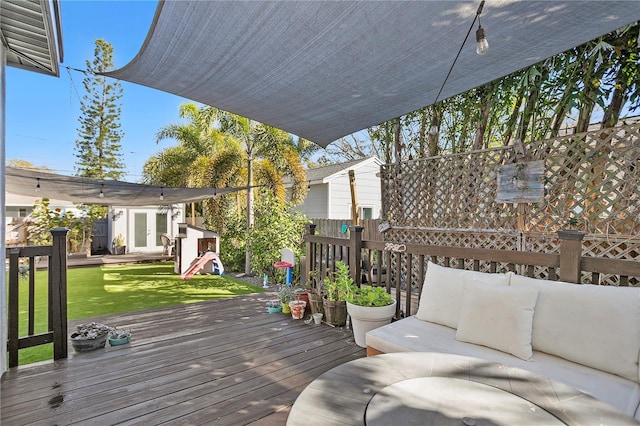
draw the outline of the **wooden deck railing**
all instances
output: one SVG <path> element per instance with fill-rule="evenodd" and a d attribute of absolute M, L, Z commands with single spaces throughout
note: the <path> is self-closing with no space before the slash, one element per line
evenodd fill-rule
<path fill-rule="evenodd" d="M 68 353 L 67 342 L 67 269 L 66 265 L 67 253 L 66 247 L 68 230 L 61 228 L 52 229 L 53 241 L 52 246 L 35 246 L 6 248 L 6 256 L 9 261 L 8 314 L 8 337 L 7 346 L 9 367 L 16 367 L 18 363 L 18 353 L 20 349 L 46 344 L 53 343 L 53 356 L 55 360 L 66 358 Z M 48 257 L 48 323 L 47 332 L 35 334 L 35 269 L 37 257 Z M 28 285 L 28 315 L 27 336 L 19 336 L 20 312 L 19 295 L 22 282 Z M 24 266 L 20 262 L 20 258 L 29 260 Z"/>
<path fill-rule="evenodd" d="M 385 284 L 388 292 L 398 300 L 396 318 L 410 315 L 415 312 L 421 292 L 428 260 L 449 267 L 496 273 L 513 271 L 526 276 L 582 284 L 587 276 L 592 283 L 598 283 L 600 274 L 616 275 L 618 286 L 628 286 L 632 278 L 636 283 L 640 277 L 640 261 L 589 257 L 582 256 L 582 241 L 584 233 L 570 230 L 559 231 L 560 249 L 558 253 L 544 253 L 432 245 L 424 245 L 362 240 L 362 227 L 350 226 L 349 238 L 328 238 L 315 235 L 315 227 L 311 223 L 307 228 L 305 269 L 302 275 L 303 282 L 310 281 L 307 277 L 316 277 L 316 283 L 335 269 L 335 263 L 340 260 L 349 265 L 352 278 L 360 286 L 364 277 L 375 284 Z M 363 272 L 363 264 L 370 267 Z"/>

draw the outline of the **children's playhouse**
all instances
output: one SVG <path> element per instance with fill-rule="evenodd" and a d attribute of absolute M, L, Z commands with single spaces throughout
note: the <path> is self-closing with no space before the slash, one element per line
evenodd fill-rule
<path fill-rule="evenodd" d="M 175 264 L 174 269 L 175 273 L 180 274 L 182 279 L 190 279 L 195 273 L 206 274 L 217 274 L 222 275 L 225 271 L 219 256 L 220 238 L 218 234 L 202 228 L 182 223 L 178 225 L 178 234 L 176 238 L 175 249 Z"/>

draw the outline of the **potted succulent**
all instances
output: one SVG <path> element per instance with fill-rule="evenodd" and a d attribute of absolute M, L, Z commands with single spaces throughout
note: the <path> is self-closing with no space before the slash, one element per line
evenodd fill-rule
<path fill-rule="evenodd" d="M 112 346 L 122 345 L 130 342 L 131 334 L 131 330 L 119 330 L 114 327 L 109 334 L 109 344 Z"/>
<path fill-rule="evenodd" d="M 350 316 L 355 341 L 358 346 L 366 347 L 365 335 L 369 331 L 389 323 L 396 311 L 396 301 L 386 291 L 385 287 L 374 287 L 367 285 L 363 285 L 359 288 L 355 288 L 353 292 L 348 295 L 347 302 L 347 310 Z"/>
<path fill-rule="evenodd" d="M 277 300 L 271 300 L 266 303 L 268 310 L 269 313 L 275 313 L 282 312 L 282 304 L 279 300 L 275 299 Z"/>
<path fill-rule="evenodd" d="M 78 325 L 75 332 L 70 335 L 73 349 L 78 352 L 84 352 L 94 350 L 100 348 L 104 348 L 109 334 L 114 328 L 104 324 L 93 322 L 90 323 Z"/>
<path fill-rule="evenodd" d="M 289 286 L 285 284 L 286 285 L 282 285 L 278 291 L 278 299 L 282 307 L 282 314 L 290 314 L 291 312 L 289 304 L 293 299 L 293 291 Z"/>
<path fill-rule="evenodd" d="M 323 280 L 323 285 L 325 289 L 326 293 L 323 303 L 323 307 L 325 322 L 331 325 L 338 326 L 343 326 L 346 322 L 347 309 L 346 306 L 346 300 L 353 291 L 354 286 L 352 278 L 350 276 L 349 267 L 341 261 L 336 262 L 336 270 Z"/>

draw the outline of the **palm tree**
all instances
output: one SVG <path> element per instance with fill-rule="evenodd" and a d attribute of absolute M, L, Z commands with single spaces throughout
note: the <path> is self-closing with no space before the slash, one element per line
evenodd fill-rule
<path fill-rule="evenodd" d="M 178 146 L 164 149 L 149 159 L 143 169 L 144 181 L 149 184 L 197 187 L 247 186 L 246 199 L 235 198 L 236 208 L 241 209 L 240 203 L 246 203 L 247 230 L 254 225 L 253 214 L 254 186 L 270 186 L 278 199 L 285 200 L 284 180 L 287 176 L 293 182 L 291 196 L 293 202 L 301 202 L 306 194 L 306 173 L 302 165 L 299 149 L 304 149 L 307 154 L 311 149 L 307 141 L 299 141 L 297 146 L 290 134 L 269 126 L 209 106 L 197 107 L 193 102 L 180 106 L 180 117 L 187 119 L 189 123 L 164 127 L 157 134 L 156 140 L 174 139 L 180 142 Z M 215 230 L 222 233 L 225 227 L 225 208 L 231 208 L 227 198 L 216 197 L 203 203 L 209 221 Z M 245 272 L 250 273 L 250 250 L 247 246 Z"/>
<path fill-rule="evenodd" d="M 211 107 L 213 114 L 217 116 L 222 132 L 233 135 L 242 145 L 246 159 L 246 177 L 247 195 L 246 200 L 247 224 L 247 232 L 254 224 L 254 174 L 261 184 L 271 186 L 276 196 L 284 202 L 285 194 L 283 177 L 288 176 L 292 181 L 292 200 L 300 203 L 306 194 L 306 173 L 303 167 L 298 149 L 290 134 L 255 121 Z M 247 246 L 245 266 L 245 273 L 251 273 L 251 266 L 250 262 L 251 252 Z M 308 148 L 308 144 L 302 144 L 299 146 Z"/>

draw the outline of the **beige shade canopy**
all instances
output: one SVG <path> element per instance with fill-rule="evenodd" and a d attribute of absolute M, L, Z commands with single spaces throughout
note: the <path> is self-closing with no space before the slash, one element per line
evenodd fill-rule
<path fill-rule="evenodd" d="M 139 53 L 127 66 L 106 75 L 171 93 L 268 124 L 325 146 L 342 137 L 484 84 L 639 20 L 640 5 L 639 1 L 534 1 L 488 0 L 480 16 L 490 47 L 488 54 L 477 56 L 475 34 L 479 22 L 474 22 L 480 1 L 161 1 L 147 38 Z M 459 56 L 442 92 L 438 94 L 459 50 Z"/>
<path fill-rule="evenodd" d="M 6 192 L 10 194 L 41 197 L 53 199 L 66 200 L 77 203 L 126 206 L 152 206 L 196 202 L 212 198 L 218 195 L 246 189 L 245 187 L 233 188 L 185 188 L 144 185 L 114 180 L 102 180 L 71 176 L 66 176 L 53 173 L 10 167 L 6 167 Z"/>

